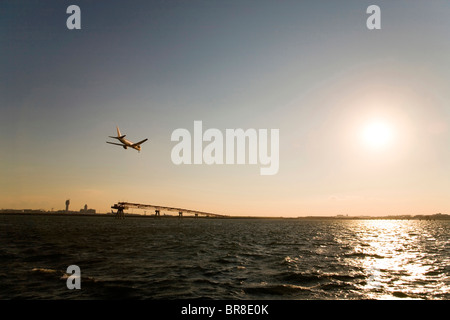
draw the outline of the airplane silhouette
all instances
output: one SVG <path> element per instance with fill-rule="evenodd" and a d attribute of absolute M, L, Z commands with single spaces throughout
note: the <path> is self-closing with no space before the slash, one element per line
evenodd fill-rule
<path fill-rule="evenodd" d="M 126 135 L 121 135 L 121 134 L 119 129 L 117 125 L 117 137 L 111 136 L 108 137 L 113 138 L 118 140 L 122 143 L 107 142 L 107 143 L 115 145 L 121 146 L 125 149 L 127 149 L 129 147 L 134 149 L 140 152 L 141 150 L 141 144 L 148 140 L 149 139 L 145 139 L 136 143 L 134 143 L 126 139 L 125 138 Z"/>

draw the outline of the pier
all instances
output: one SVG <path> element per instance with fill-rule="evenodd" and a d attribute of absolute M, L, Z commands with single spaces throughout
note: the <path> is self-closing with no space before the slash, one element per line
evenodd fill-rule
<path fill-rule="evenodd" d="M 189 215 L 193 215 L 195 217 L 201 216 L 210 217 L 229 217 L 226 215 L 217 214 L 213 213 L 195 210 L 171 207 L 162 206 L 149 204 L 145 204 L 125 202 L 119 202 L 110 207 L 117 210 L 116 215 L 117 218 L 124 218 L 125 215 L 124 210 L 133 209 L 154 210 L 154 216 L 159 218 L 162 212 L 173 212 L 177 213 L 180 218 L 185 214 Z"/>

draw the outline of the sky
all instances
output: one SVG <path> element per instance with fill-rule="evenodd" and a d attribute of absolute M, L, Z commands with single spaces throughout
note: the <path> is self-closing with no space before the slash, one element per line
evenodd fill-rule
<path fill-rule="evenodd" d="M 277 216 L 429 214 L 450 212 L 450 42 L 450 5 L 448 1 L 384 0 L 304 1 L 54 1 L 6 1 L 0 3 L 0 202 L 0 208 L 58 210 L 64 209 L 66 199 L 70 199 L 70 209 L 78 211 L 86 204 L 100 212 L 109 212 L 112 204 L 121 201 L 185 208 L 238 216 Z M 260 175 L 260 164 L 174 164 L 170 154 L 177 142 L 171 141 L 172 132 L 180 127 L 194 133 L 194 121 L 202 121 L 204 129 L 279 129 L 279 171 L 273 175 Z M 133 142 L 148 138 L 139 152 L 104 143 L 116 134 L 116 126 Z M 74 3 L 81 9 L 81 29 L 68 30 L 66 8 Z M 380 6 L 381 29 L 368 30 L 366 9 L 373 4 Z"/>

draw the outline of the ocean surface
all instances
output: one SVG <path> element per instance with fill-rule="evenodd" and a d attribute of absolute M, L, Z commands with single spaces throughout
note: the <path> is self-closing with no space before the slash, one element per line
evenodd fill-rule
<path fill-rule="evenodd" d="M 313 300 L 366 299 L 424 299 L 441 300 L 450 298 L 450 221 L 388 220 L 310 220 L 288 219 L 148 218 L 130 217 L 120 220 L 110 217 L 11 215 L 0 215 L 0 299 L 224 299 L 243 300 L 260 299 L 285 300 L 304 299 Z M 67 268 L 70 264 L 80 267 L 81 290 L 67 288 Z"/>

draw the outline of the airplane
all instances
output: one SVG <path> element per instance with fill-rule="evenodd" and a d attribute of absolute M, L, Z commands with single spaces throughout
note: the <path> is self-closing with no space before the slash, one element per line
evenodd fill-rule
<path fill-rule="evenodd" d="M 125 149 L 127 149 L 129 147 L 134 149 L 140 152 L 141 148 L 141 144 L 148 140 L 149 139 L 145 139 L 139 142 L 135 143 L 132 142 L 126 139 L 125 138 L 126 135 L 121 135 L 121 133 L 118 127 L 117 125 L 117 137 L 111 136 L 108 137 L 113 138 L 118 140 L 122 143 L 121 144 L 107 141 L 107 143 L 115 145 L 121 146 Z"/>

